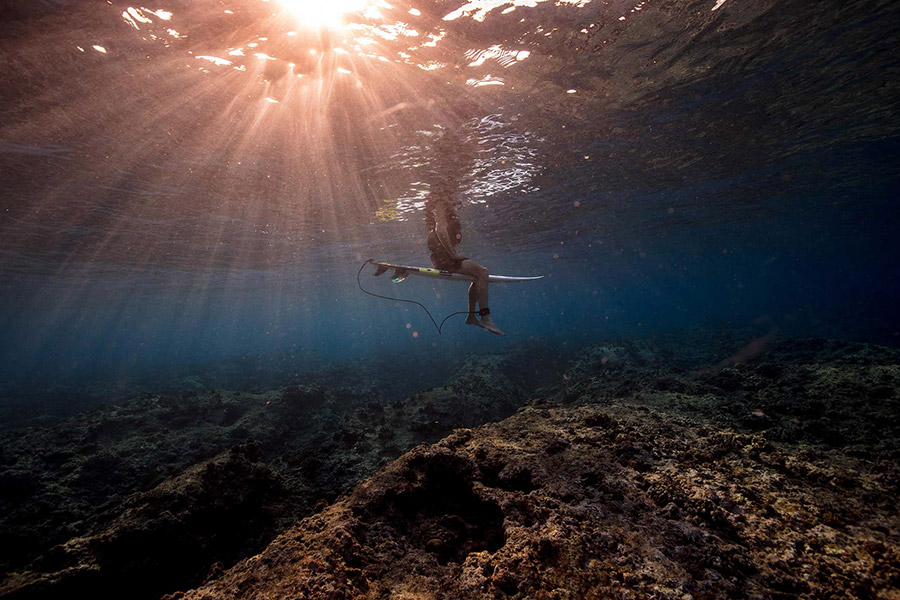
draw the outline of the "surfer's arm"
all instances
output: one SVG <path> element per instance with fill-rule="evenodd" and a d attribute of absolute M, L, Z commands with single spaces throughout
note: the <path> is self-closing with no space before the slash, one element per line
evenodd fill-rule
<path fill-rule="evenodd" d="M 435 232 L 441 245 L 452 260 L 463 260 L 467 258 L 466 256 L 459 254 L 456 250 L 455 245 L 452 241 L 445 225 L 440 224 L 436 227 Z"/>

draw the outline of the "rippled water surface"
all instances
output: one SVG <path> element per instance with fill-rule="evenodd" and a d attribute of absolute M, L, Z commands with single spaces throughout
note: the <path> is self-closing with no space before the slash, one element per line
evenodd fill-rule
<path fill-rule="evenodd" d="M 154 5 L 68 0 L 30 2 L 0 1 L 0 177 L 0 351 L 8 381 L 42 383 L 58 377 L 118 375 L 158 365 L 192 363 L 288 350 L 307 360 L 408 352 L 459 353 L 548 335 L 574 341 L 724 320 L 897 343 L 898 85 L 900 7 L 889 1 L 832 2 L 715 0 L 504 0 L 450 1 L 162 0 Z M 463 251 L 500 274 L 546 274 L 542 283 L 492 288 L 493 314 L 510 335 L 502 340 L 458 322 L 439 338 L 420 308 L 365 297 L 357 290 L 356 271 L 365 258 L 426 265 L 424 199 L 438 185 L 458 198 L 464 233 Z M 362 281 L 374 291 L 419 300 L 440 315 L 464 308 L 464 286 L 410 280 L 398 286 L 370 277 Z"/>

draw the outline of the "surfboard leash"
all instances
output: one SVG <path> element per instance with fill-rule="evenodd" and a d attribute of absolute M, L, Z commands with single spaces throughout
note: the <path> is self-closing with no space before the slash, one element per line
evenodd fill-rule
<path fill-rule="evenodd" d="M 441 321 L 439 326 L 436 321 L 428 309 L 420 302 L 413 300 L 397 298 L 378 294 L 369 291 L 363 288 L 360 277 L 362 271 L 368 263 L 374 263 L 373 259 L 368 259 L 362 263 L 357 275 L 357 280 L 359 289 L 366 294 L 382 299 L 402 302 L 415 304 L 422 308 L 426 313 L 435 327 L 439 335 L 442 335 L 442 328 L 446 321 L 453 316 L 464 314 L 477 314 L 481 315 L 488 314 L 487 309 L 472 312 L 468 311 L 463 311 L 451 313 Z"/>

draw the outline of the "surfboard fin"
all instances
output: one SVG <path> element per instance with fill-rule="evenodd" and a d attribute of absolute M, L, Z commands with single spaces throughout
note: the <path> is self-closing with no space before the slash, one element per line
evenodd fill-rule
<path fill-rule="evenodd" d="M 386 272 L 390 268 L 384 265 L 378 265 L 375 272 L 374 272 L 373 276 L 379 276 Z"/>
<path fill-rule="evenodd" d="M 409 275 L 409 271 L 402 269 L 395 269 L 394 274 L 392 281 L 395 283 L 400 283 L 404 281 Z"/>

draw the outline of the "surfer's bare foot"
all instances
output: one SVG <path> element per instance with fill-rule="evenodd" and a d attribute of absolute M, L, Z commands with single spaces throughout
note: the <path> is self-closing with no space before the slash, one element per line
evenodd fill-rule
<path fill-rule="evenodd" d="M 505 336 L 505 333 L 500 330 L 492 321 L 489 316 L 484 316 L 478 324 L 483 328 L 492 333 L 501 336 Z"/>
<path fill-rule="evenodd" d="M 465 321 L 466 324 L 471 325 L 481 326 L 481 324 L 478 320 L 474 314 L 469 314 Z"/>

